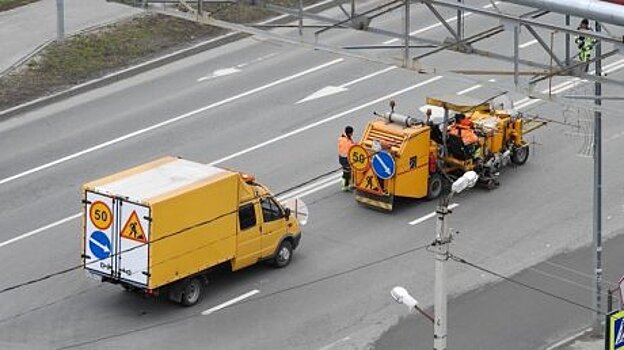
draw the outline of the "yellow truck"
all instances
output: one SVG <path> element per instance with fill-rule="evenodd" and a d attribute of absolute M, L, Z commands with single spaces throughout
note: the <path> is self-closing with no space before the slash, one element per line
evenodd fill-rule
<path fill-rule="evenodd" d="M 376 114 L 376 118 L 367 124 L 360 143 L 351 148 L 348 155 L 355 185 L 355 200 L 365 205 L 389 211 L 393 209 L 395 197 L 420 198 L 434 199 L 441 195 L 445 186 L 468 171 L 475 171 L 479 176 L 479 183 L 491 189 L 499 185 L 497 178 L 500 170 L 508 164 L 523 165 L 529 158 L 529 148 L 524 135 L 546 124 L 536 118 L 527 118 L 519 114 L 496 108 L 489 102 L 480 101 L 464 96 L 428 97 L 426 109 L 433 110 L 446 117 L 431 119 L 424 113 L 416 117 L 398 114 L 394 110 L 394 102 L 390 103 L 391 109 L 390 113 Z M 474 133 L 474 143 L 467 148 L 461 137 L 461 130 Z M 462 125 L 459 120 L 451 119 L 450 112 L 467 121 Z"/>
<path fill-rule="evenodd" d="M 251 176 L 237 172 L 173 157 L 166 157 L 84 184 L 82 194 L 84 213 L 83 218 L 82 261 L 87 273 L 103 281 L 120 284 L 129 290 L 135 290 L 151 295 L 166 294 L 170 299 L 187 306 L 196 304 L 204 294 L 208 273 L 216 267 L 224 265 L 235 271 L 262 261 L 270 261 L 275 267 L 284 267 L 290 263 L 293 251 L 298 246 L 301 236 L 299 223 L 289 208 L 285 208 L 271 195 L 270 191 Z"/>

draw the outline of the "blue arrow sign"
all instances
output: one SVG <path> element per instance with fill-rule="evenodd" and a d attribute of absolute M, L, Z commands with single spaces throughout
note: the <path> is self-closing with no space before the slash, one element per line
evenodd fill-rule
<path fill-rule="evenodd" d="M 382 150 L 373 155 L 372 160 L 372 166 L 373 170 L 378 177 L 384 180 L 388 180 L 394 176 L 396 168 L 395 162 L 391 154 L 387 152 Z"/>
<path fill-rule="evenodd" d="M 100 231 L 94 231 L 91 235 L 89 241 L 89 247 L 94 256 L 98 259 L 105 259 L 109 257 L 111 252 L 111 243 L 108 237 L 104 232 Z"/>

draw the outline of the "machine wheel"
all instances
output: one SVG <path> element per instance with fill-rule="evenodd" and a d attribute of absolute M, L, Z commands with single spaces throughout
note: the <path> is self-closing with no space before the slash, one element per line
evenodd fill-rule
<path fill-rule="evenodd" d="M 181 298 L 180 303 L 185 306 L 190 306 L 194 305 L 200 301 L 203 294 L 204 289 L 204 285 L 199 278 L 191 278 L 183 282 Z"/>
<path fill-rule="evenodd" d="M 498 185 L 498 183 L 493 179 L 488 179 L 486 183 L 486 188 L 489 190 L 491 190 L 495 189 Z"/>
<path fill-rule="evenodd" d="M 121 284 L 124 290 L 125 291 L 131 293 L 136 291 L 136 288 L 134 286 L 127 284 Z"/>
<path fill-rule="evenodd" d="M 520 147 L 514 147 L 513 152 L 512 150 L 511 160 L 513 164 L 517 165 L 521 165 L 525 164 L 529 157 L 529 149 L 528 145 L 524 145 Z"/>
<path fill-rule="evenodd" d="M 438 198 L 441 194 L 443 190 L 444 183 L 442 178 L 439 173 L 434 173 L 429 176 L 428 184 L 427 199 L 432 200 Z"/>
<path fill-rule="evenodd" d="M 286 266 L 291 262 L 293 249 L 292 248 L 292 243 L 288 240 L 284 240 L 280 245 L 277 251 L 275 256 L 272 260 L 272 265 L 278 268 L 282 268 Z"/>

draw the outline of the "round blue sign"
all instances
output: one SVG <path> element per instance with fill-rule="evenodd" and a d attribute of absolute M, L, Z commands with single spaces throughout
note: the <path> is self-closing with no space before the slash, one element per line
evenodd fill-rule
<path fill-rule="evenodd" d="M 391 154 L 387 152 L 382 150 L 373 155 L 372 160 L 372 166 L 373 170 L 378 177 L 384 180 L 388 180 L 394 176 L 396 168 L 395 162 Z"/>
<path fill-rule="evenodd" d="M 94 231 L 91 235 L 89 241 L 89 247 L 94 256 L 98 259 L 105 259 L 109 257 L 111 253 L 111 243 L 108 237 L 104 232 L 100 231 Z"/>

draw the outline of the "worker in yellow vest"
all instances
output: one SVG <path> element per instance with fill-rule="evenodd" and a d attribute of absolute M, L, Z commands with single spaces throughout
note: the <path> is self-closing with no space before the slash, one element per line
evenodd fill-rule
<path fill-rule="evenodd" d="M 346 126 L 343 134 L 339 137 L 338 142 L 338 159 L 343 171 L 342 182 L 341 181 L 343 191 L 348 191 L 352 189 L 351 180 L 352 175 L 351 172 L 351 168 L 348 159 L 348 154 L 349 150 L 355 143 L 352 139 L 353 131 L 353 127 L 349 126 Z"/>
<path fill-rule="evenodd" d="M 580 35 L 574 40 L 579 50 L 578 55 L 579 61 L 585 63 L 584 68 L 585 73 L 587 73 L 589 68 L 589 63 L 594 46 L 596 43 L 596 39 L 582 35 Z M 577 29 L 583 31 L 592 31 L 589 25 L 589 19 L 582 19 Z"/>

